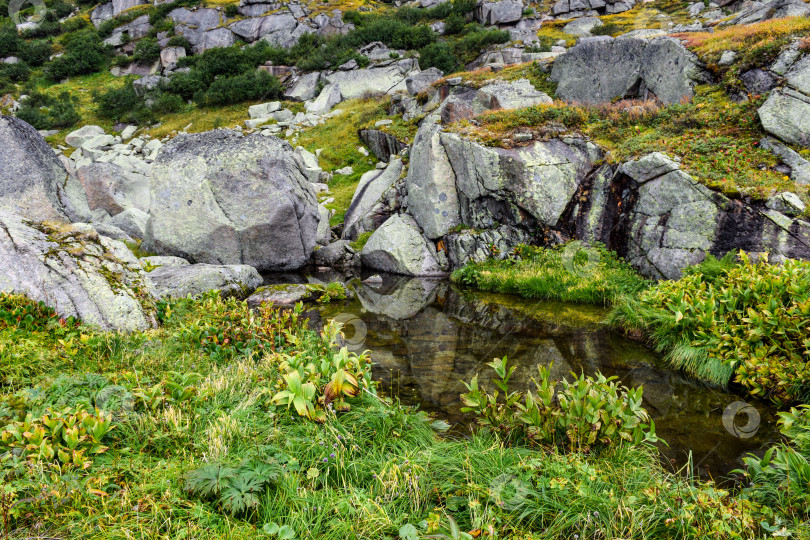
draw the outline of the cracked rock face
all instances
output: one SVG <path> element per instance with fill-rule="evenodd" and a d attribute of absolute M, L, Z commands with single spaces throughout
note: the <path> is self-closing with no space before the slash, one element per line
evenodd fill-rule
<path fill-rule="evenodd" d="M 74 316 L 103 330 L 132 331 L 156 327 L 153 286 L 137 259 L 123 243 L 99 235 L 89 226 L 79 227 L 65 226 L 49 227 L 33 223 L 17 215 L 0 211 L 0 258 L 3 270 L 0 274 L 0 291 L 24 294 L 34 300 L 44 302 L 64 317 Z"/>
<path fill-rule="evenodd" d="M 304 165 L 297 157 L 289 144 L 276 138 L 257 135 L 242 137 L 228 130 L 215 130 L 207 133 L 177 137 L 164 147 L 153 169 L 151 177 L 151 215 L 144 244 L 157 254 L 178 256 L 197 263 L 220 264 L 246 264 L 261 270 L 293 270 L 302 267 L 309 258 L 316 243 L 319 214 L 315 190 L 305 175 Z"/>
<path fill-rule="evenodd" d="M 550 78 L 558 83 L 557 96 L 564 100 L 589 104 L 607 102 L 620 97 L 649 97 L 651 93 L 665 104 L 680 103 L 684 98 L 692 99 L 694 85 L 705 77 L 696 57 L 677 40 L 667 37 L 649 39 L 629 37 L 612 38 L 605 36 L 581 39 L 577 44 L 555 60 Z"/>
<path fill-rule="evenodd" d="M 785 142 L 810 147 L 810 55 L 806 55 L 786 69 L 785 77 L 787 84 L 784 88 L 773 91 L 766 102 L 758 111 L 759 117 L 765 130 Z"/>
<path fill-rule="evenodd" d="M 9 116 L 0 116 L 0 210 L 6 210 L 35 221 L 55 220 L 64 221 L 83 221 L 89 218 L 90 212 L 85 194 L 82 187 L 76 179 L 68 174 L 61 162 L 39 133 L 31 126 L 22 120 Z"/>
<path fill-rule="evenodd" d="M 720 257 L 735 248 L 754 253 L 767 252 L 773 255 L 810 260 L 810 225 L 805 221 L 790 218 L 774 210 L 763 207 L 749 206 L 706 188 L 680 169 L 680 164 L 661 153 L 652 153 L 637 160 L 622 164 L 613 176 L 595 176 L 589 187 L 591 206 L 582 208 L 576 215 L 578 237 L 590 241 L 601 241 L 616 251 L 646 276 L 661 279 L 679 279 L 685 266 L 701 263 L 707 252 Z"/>

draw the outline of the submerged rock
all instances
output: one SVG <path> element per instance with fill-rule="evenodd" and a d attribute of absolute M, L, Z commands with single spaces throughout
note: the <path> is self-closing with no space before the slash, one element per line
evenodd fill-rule
<path fill-rule="evenodd" d="M 342 282 L 328 285 L 320 284 L 284 284 L 263 286 L 256 290 L 246 301 L 252 309 L 264 304 L 282 307 L 292 306 L 299 302 L 330 302 L 334 300 L 345 300 L 353 295 Z"/>
<path fill-rule="evenodd" d="M 34 300 L 44 302 L 64 317 L 74 316 L 103 330 L 116 330 L 131 331 L 156 327 L 155 292 L 152 284 L 138 261 L 123 243 L 98 235 L 90 226 L 50 225 L 34 223 L 17 215 L 0 211 L 0 259 L 3 269 L 0 273 L 0 291 L 24 294 Z"/>

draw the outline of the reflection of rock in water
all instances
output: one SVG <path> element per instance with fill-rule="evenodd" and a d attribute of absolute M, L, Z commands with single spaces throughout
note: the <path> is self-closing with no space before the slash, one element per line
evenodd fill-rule
<path fill-rule="evenodd" d="M 386 316 L 396 320 L 410 319 L 426 306 L 435 300 L 435 294 L 440 284 L 444 288 L 442 281 L 425 279 L 403 277 L 395 280 L 389 279 L 380 286 L 376 287 L 362 283 L 356 286 L 356 291 L 365 310 L 372 313 Z"/>

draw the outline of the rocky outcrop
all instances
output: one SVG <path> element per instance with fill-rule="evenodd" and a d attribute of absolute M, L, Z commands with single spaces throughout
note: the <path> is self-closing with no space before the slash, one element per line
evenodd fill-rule
<path fill-rule="evenodd" d="M 578 187 L 593 167 L 591 163 L 601 158 L 600 149 L 582 140 L 537 142 L 529 146 L 515 149 L 487 148 L 453 134 L 440 132 L 438 126 L 423 126 L 414 143 L 411 165 L 407 179 L 409 212 L 414 216 L 428 238 L 437 239 L 459 224 L 480 229 L 496 228 L 502 224 L 523 226 L 527 229 L 556 225 Z"/>
<path fill-rule="evenodd" d="M 488 109 L 494 110 L 501 109 L 520 109 L 542 104 L 550 104 L 554 101 L 546 94 L 535 89 L 533 85 L 526 79 L 520 79 L 512 82 L 500 81 L 494 82 L 480 88 L 476 97 Z"/>
<path fill-rule="evenodd" d="M 353 70 L 349 71 L 337 71 L 323 76 L 331 83 L 339 85 L 343 99 L 356 99 L 368 94 L 373 95 L 392 94 L 399 91 L 407 91 L 406 79 L 410 76 L 419 73 L 419 66 L 417 61 L 413 59 L 404 59 L 387 66 Z"/>
<path fill-rule="evenodd" d="M 437 242 L 437 261 L 446 255 L 450 269 L 493 256 L 506 257 L 518 243 L 554 244 L 573 239 L 602 243 L 620 254 L 645 275 L 655 278 L 678 279 L 684 267 L 701 262 L 707 252 L 719 256 L 735 249 L 810 260 L 810 222 L 788 216 L 802 213 L 801 201 L 792 194 L 781 194 L 765 204 L 746 204 L 710 190 L 680 169 L 680 163 L 658 152 L 616 167 L 602 164 L 603 152 L 591 143 L 576 137 L 533 142 L 527 146 L 510 149 L 484 147 L 426 122 L 415 139 L 407 182 L 407 210 L 428 238 Z"/>
<path fill-rule="evenodd" d="M 188 296 L 196 297 L 206 292 L 214 290 L 219 291 L 222 297 L 235 297 L 241 299 L 247 298 L 263 281 L 257 270 L 249 265 L 223 265 L 193 264 L 187 265 L 163 264 L 149 273 L 149 277 L 154 285 L 156 293 L 160 298 L 184 298 Z"/>
<path fill-rule="evenodd" d="M 34 221 L 54 220 L 59 221 L 86 221 L 90 215 L 85 193 L 77 180 L 68 174 L 65 168 L 41 135 L 31 126 L 22 120 L 8 116 L 0 116 L 0 210 L 12 212 Z"/>
<path fill-rule="evenodd" d="M 436 261 L 435 248 L 431 250 L 429 245 L 419 232 L 418 225 L 409 217 L 405 215 L 397 215 L 390 218 L 378 229 L 371 236 L 361 252 L 361 259 L 364 266 L 377 270 L 411 276 L 441 276 L 445 273 Z"/>
<path fill-rule="evenodd" d="M 636 0 L 559 0 L 554 5 L 552 9 L 552 14 L 561 19 L 566 19 L 585 16 L 593 16 L 618 13 L 630 10 L 639 2 Z"/>
<path fill-rule="evenodd" d="M 385 197 L 388 192 L 395 189 L 395 185 L 399 180 L 403 170 L 402 160 L 396 158 L 384 170 L 373 170 L 364 174 L 361 178 L 350 205 L 345 214 L 343 239 L 355 240 L 362 233 L 375 230 L 391 215 L 392 207 Z"/>
<path fill-rule="evenodd" d="M 571 214 L 571 235 L 586 240 L 603 242 L 624 257 L 645 275 L 656 278 L 678 279 L 686 266 L 701 262 L 707 252 L 720 256 L 735 249 L 756 253 L 768 252 L 775 258 L 779 256 L 806 259 L 810 258 L 810 223 L 789 217 L 763 206 L 750 206 L 710 190 L 681 170 L 679 163 L 660 153 L 655 153 L 622 165 L 614 174 L 603 168 L 582 189 L 590 192 L 591 204 L 578 205 Z"/>
<path fill-rule="evenodd" d="M 171 11 L 168 16 L 175 24 L 175 31 L 187 39 L 191 44 L 196 54 L 202 53 L 206 50 L 217 47 L 226 47 L 234 44 L 234 35 L 228 28 L 220 27 L 223 17 L 219 10 L 209 8 L 190 10 L 182 7 Z"/>
<path fill-rule="evenodd" d="M 785 87 L 772 92 L 758 112 L 764 129 L 771 134 L 786 142 L 804 146 L 810 146 L 810 55 L 804 55 L 800 60 L 791 63 L 784 75 L 786 83 Z"/>
<path fill-rule="evenodd" d="M 35 223 L 14 214 L 0 211 L 0 260 L 2 264 L 0 275 L 0 291 L 24 294 L 34 300 L 43 301 L 64 317 L 73 316 L 104 330 L 144 330 L 156 326 L 155 298 L 153 286 L 138 261 L 124 244 L 97 234 L 90 226 L 76 227 L 65 225 L 60 226 Z"/>
<path fill-rule="evenodd" d="M 151 216 L 145 241 L 148 250 L 161 254 L 180 256 L 193 262 L 215 264 L 247 264 L 262 270 L 288 270 L 300 268 L 309 258 L 315 245 L 319 215 L 314 187 L 306 178 L 303 164 L 298 160 L 289 144 L 276 138 L 259 135 L 241 136 L 227 130 L 216 130 L 200 134 L 179 136 L 164 147 L 153 169 L 151 180 Z"/>
<path fill-rule="evenodd" d="M 523 13 L 524 5 L 522 0 L 480 0 L 474 13 L 477 21 L 485 25 L 497 25 L 501 24 L 514 23 L 520 20 Z"/>
<path fill-rule="evenodd" d="M 810 15 L 810 6 L 802 0 L 772 0 L 766 2 L 758 1 L 750 2 L 749 6 L 742 10 L 732 19 L 723 23 L 725 25 L 735 25 L 750 24 L 767 20 L 774 19 L 797 16 L 806 16 Z"/>
<path fill-rule="evenodd" d="M 555 60 L 551 73 L 551 79 L 558 83 L 556 96 L 567 101 L 589 104 L 608 102 L 616 98 L 647 98 L 656 97 L 665 104 L 673 104 L 692 98 L 694 84 L 707 78 L 694 54 L 687 50 L 678 40 L 667 37 L 648 39 L 628 37 L 613 38 L 606 36 L 580 39 L 578 43 Z"/>

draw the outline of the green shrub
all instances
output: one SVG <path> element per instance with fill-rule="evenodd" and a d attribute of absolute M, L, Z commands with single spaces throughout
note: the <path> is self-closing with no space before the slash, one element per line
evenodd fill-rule
<path fill-rule="evenodd" d="M 148 103 L 148 107 L 153 113 L 160 114 L 167 114 L 177 112 L 181 110 L 185 104 L 184 100 L 181 96 L 164 91 L 158 90 L 150 93 L 147 101 Z"/>
<path fill-rule="evenodd" d="M 36 302 L 24 296 L 0 292 L 0 329 L 15 328 L 28 331 L 49 331 L 56 325 L 74 327 L 80 323 L 73 318 L 63 319 L 51 308 L 40 301 Z"/>
<path fill-rule="evenodd" d="M 622 31 L 622 27 L 614 22 L 608 22 L 601 25 L 595 27 L 590 31 L 592 35 L 597 36 L 612 36 L 617 34 Z"/>
<path fill-rule="evenodd" d="M 48 10 L 38 25 L 32 28 L 26 29 L 23 33 L 24 38 L 40 38 L 58 35 L 62 30 L 61 24 L 59 22 L 59 18 L 55 12 L 51 10 Z"/>
<path fill-rule="evenodd" d="M 471 31 L 453 44 L 453 52 L 457 56 L 464 62 L 470 61 L 480 54 L 483 50 L 491 45 L 506 43 L 510 41 L 511 37 L 508 31 L 492 29 Z"/>
<path fill-rule="evenodd" d="M 107 118 L 115 122 L 132 122 L 140 124 L 150 122 L 152 117 L 143 97 L 138 96 L 130 79 L 121 88 L 111 88 L 103 92 L 95 91 L 92 96 L 97 114 L 103 118 Z"/>
<path fill-rule="evenodd" d="M 235 17 L 239 14 L 238 10 L 238 6 L 235 4 L 228 4 L 225 8 L 225 14 L 226 16 L 231 18 Z"/>
<path fill-rule="evenodd" d="M 791 517 L 800 527 L 810 519 L 810 406 L 806 405 L 779 413 L 780 430 L 790 444 L 780 444 L 769 449 L 762 458 L 751 456 L 744 458 L 745 470 L 735 471 L 745 475 L 750 482 L 742 491 L 743 496 L 758 502 L 766 509 L 779 509 L 779 513 Z M 771 510 L 768 516 L 770 523 L 763 522 L 763 527 L 770 532 L 780 529 L 779 517 Z"/>
<path fill-rule="evenodd" d="M 13 23 L 4 23 L 0 28 L 0 57 L 5 57 L 13 55 L 17 52 L 24 42 L 19 36 L 16 28 Z"/>
<path fill-rule="evenodd" d="M 190 100 L 197 94 L 205 91 L 208 86 L 199 72 L 194 71 L 187 73 L 177 73 L 172 76 L 166 86 L 164 90 L 178 95 L 185 100 Z"/>
<path fill-rule="evenodd" d="M 194 96 L 196 100 L 207 105 L 218 105 L 238 103 L 248 100 L 259 100 L 276 99 L 282 97 L 282 89 L 279 80 L 261 69 L 254 72 L 236 76 L 217 78 L 203 95 Z"/>
<path fill-rule="evenodd" d="M 82 17 L 78 16 L 77 17 L 73 17 L 67 20 L 62 23 L 61 31 L 66 34 L 76 32 L 88 28 L 91 24 L 88 20 Z"/>
<path fill-rule="evenodd" d="M 445 20 L 445 27 L 444 31 L 445 35 L 454 35 L 459 34 L 463 32 L 467 24 L 466 18 L 462 15 L 457 13 L 453 13 Z"/>
<path fill-rule="evenodd" d="M 445 42 L 439 42 L 428 45 L 419 51 L 420 57 L 419 56 L 420 68 L 425 69 L 432 67 L 440 69 L 443 73 L 448 74 L 458 71 L 461 67 L 460 61 L 454 54 L 450 45 Z"/>
<path fill-rule="evenodd" d="M 479 423 L 493 429 L 512 441 L 521 441 L 561 448 L 571 451 L 590 453 L 625 441 L 636 444 L 657 442 L 654 425 L 642 405 L 642 388 L 632 390 L 615 384 L 616 377 L 605 378 L 601 373 L 594 377 L 572 375 L 573 381 L 552 381 L 548 367 L 538 365 L 538 379 L 533 379 L 537 393 L 509 392 L 509 381 L 516 367 L 508 367 L 506 356 L 488 364 L 496 374 L 495 384 L 498 389 L 491 393 L 479 387 L 477 374 L 467 385 L 468 392 L 461 395 L 462 411 L 475 413 Z"/>
<path fill-rule="evenodd" d="M 19 49 L 18 55 L 21 60 L 32 66 L 37 67 L 42 65 L 49 60 L 52 50 L 52 44 L 47 40 L 35 40 L 23 44 Z"/>
<path fill-rule="evenodd" d="M 744 386 L 751 395 L 781 403 L 810 400 L 810 339 L 807 334 L 810 329 L 810 262 L 789 260 L 781 265 L 772 265 L 763 260 L 753 261 L 742 252 L 737 263 L 731 253 L 719 260 L 709 255 L 703 264 L 688 269 L 680 280 L 663 282 L 634 298 L 624 297 L 610 317 L 612 323 L 632 331 L 643 332 L 672 365 L 711 383 L 725 386 L 732 380 Z"/>
<path fill-rule="evenodd" d="M 66 92 L 62 92 L 55 98 L 38 92 L 34 92 L 21 102 L 21 107 L 16 113 L 17 117 L 27 122 L 37 129 L 47 130 L 68 128 L 74 125 L 80 120 L 80 116 L 76 109 L 76 99 Z"/>
<path fill-rule="evenodd" d="M 15 64 L 0 64 L 0 79 L 6 80 L 17 83 L 27 81 L 30 75 L 30 69 L 25 62 L 19 62 Z"/>
<path fill-rule="evenodd" d="M 156 61 L 160 58 L 160 53 L 161 49 L 155 38 L 149 37 L 144 37 L 136 44 L 133 53 L 133 60 L 142 63 L 152 63 Z"/>
<path fill-rule="evenodd" d="M 183 47 L 186 51 L 187 54 L 191 54 L 192 50 L 192 46 L 188 39 L 183 36 L 176 35 L 171 37 L 168 42 L 167 46 L 174 47 Z"/>
<path fill-rule="evenodd" d="M 45 67 L 45 74 L 53 81 L 59 81 L 67 77 L 97 72 L 105 67 L 109 56 L 111 52 L 111 48 L 103 44 L 99 35 L 94 32 L 87 30 L 66 37 L 62 42 L 66 49 L 65 54 L 50 61 Z"/>

